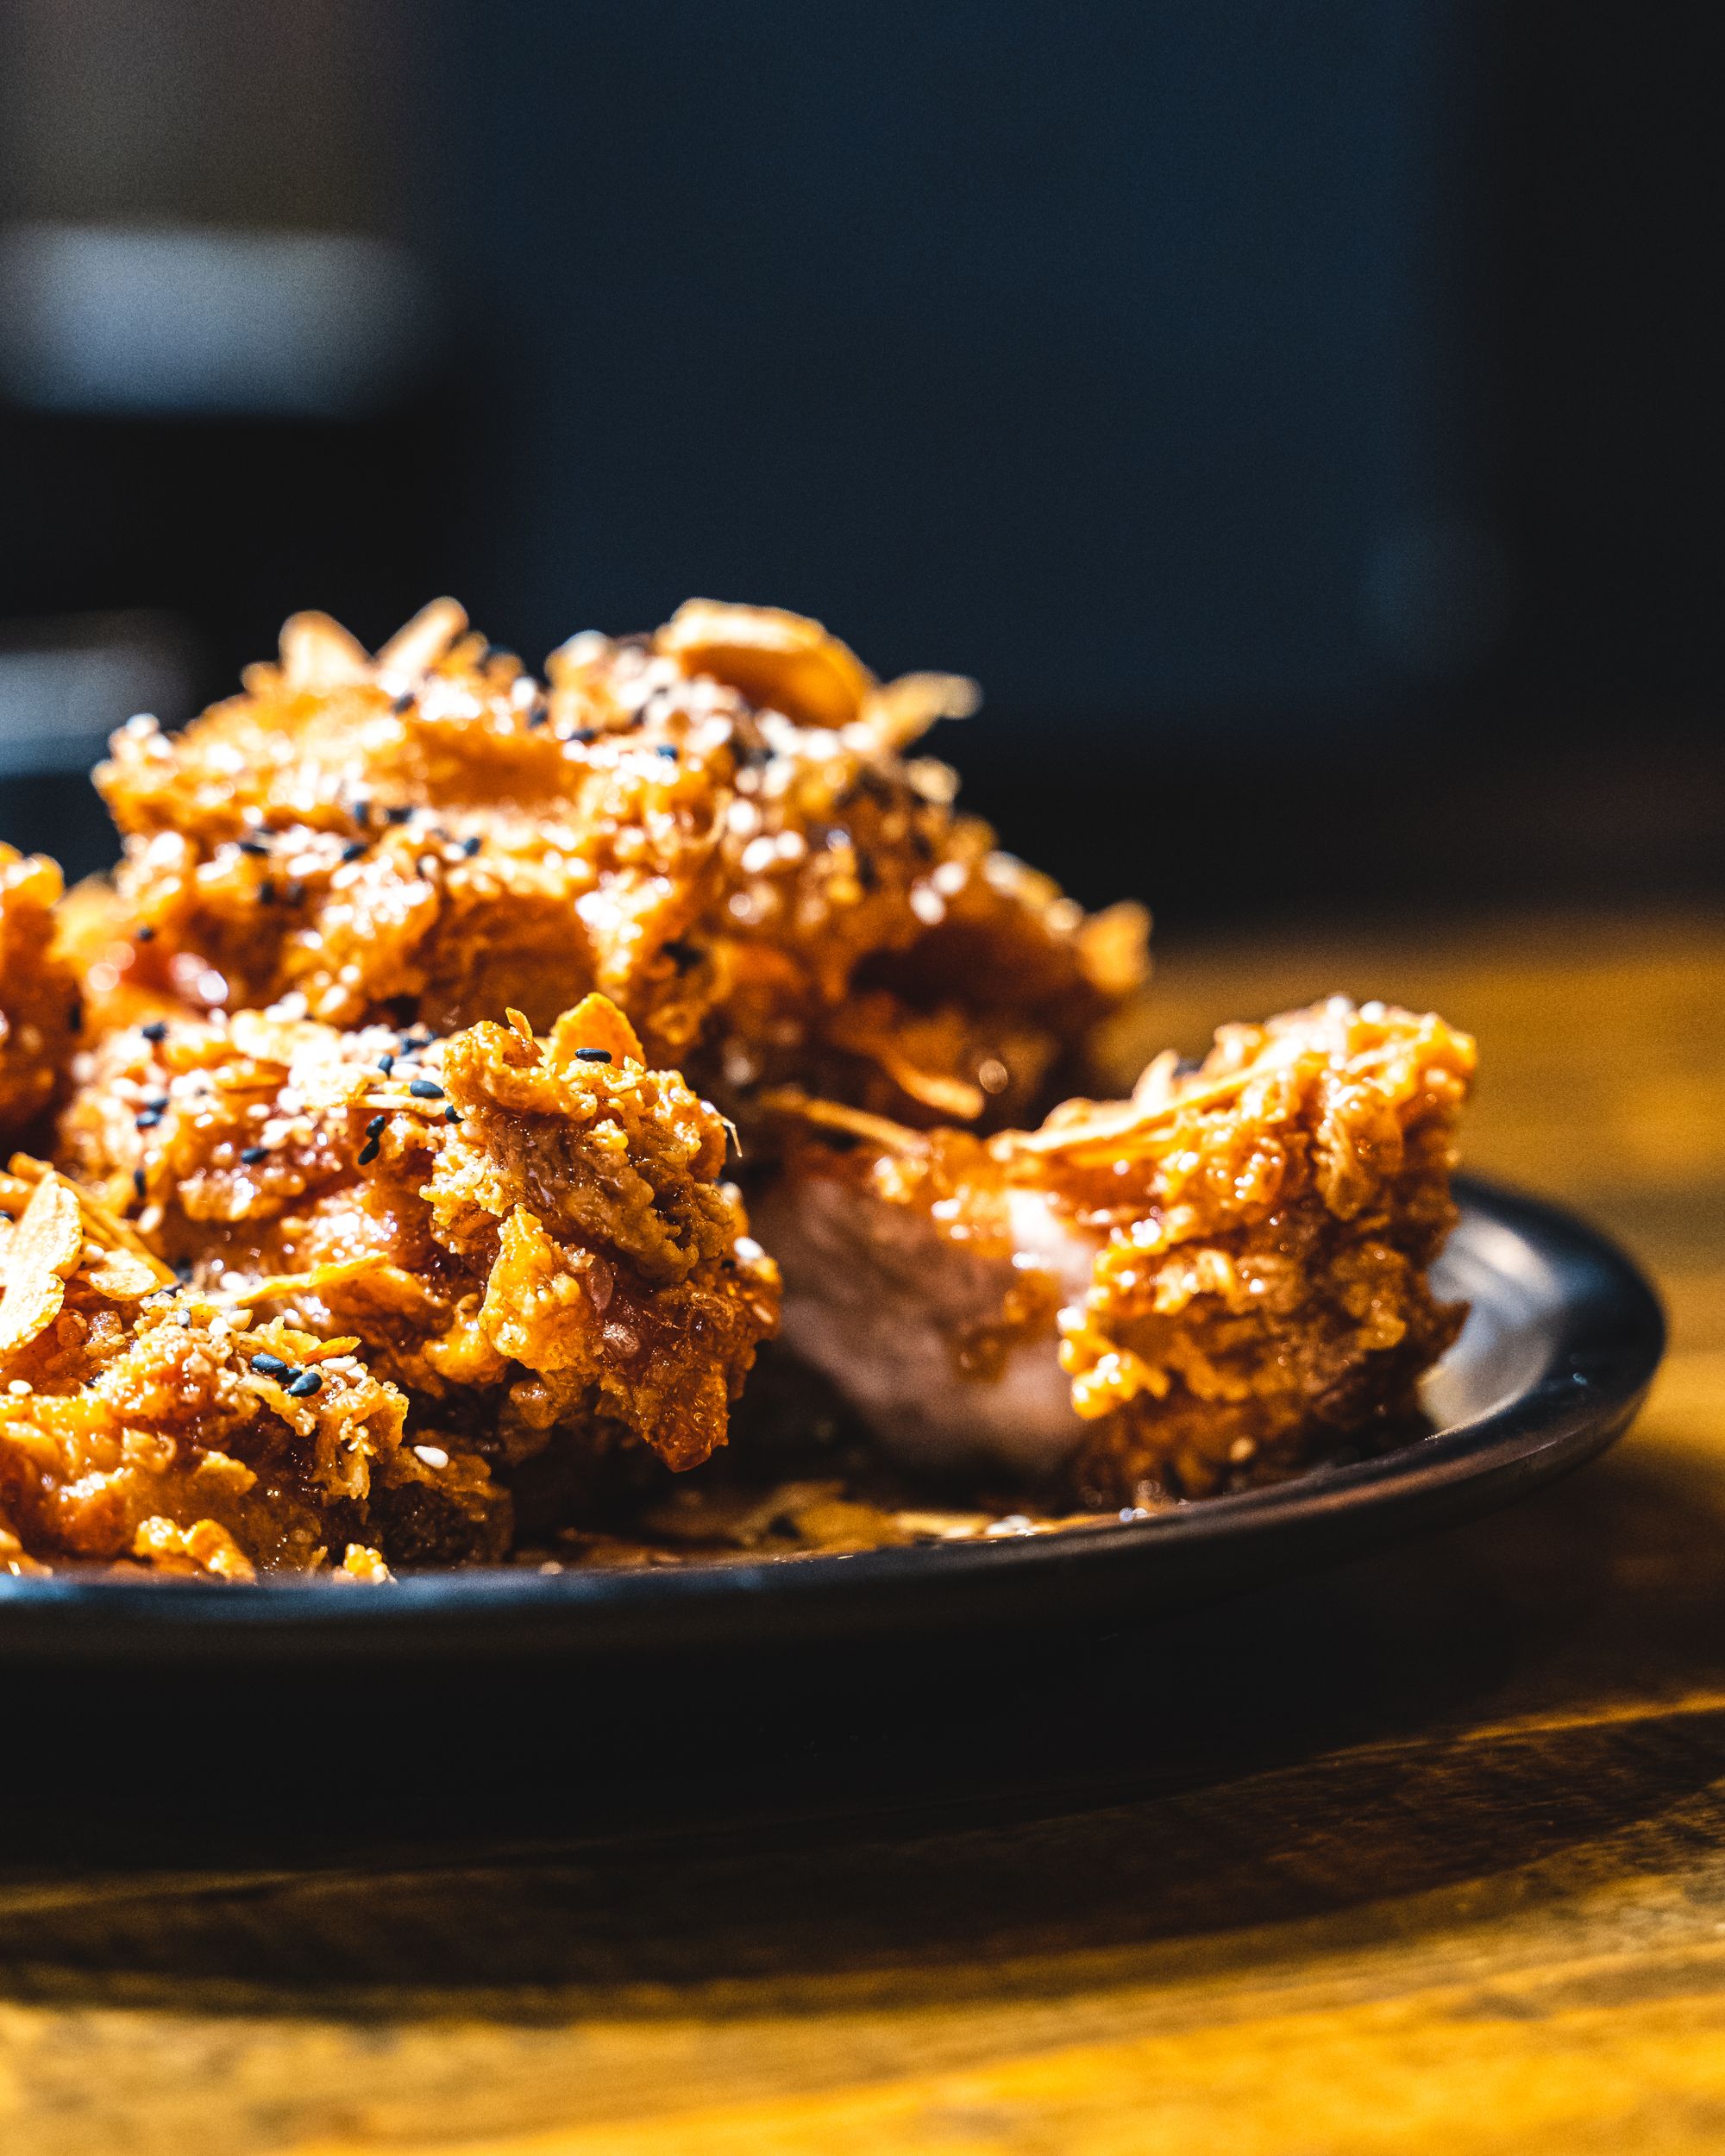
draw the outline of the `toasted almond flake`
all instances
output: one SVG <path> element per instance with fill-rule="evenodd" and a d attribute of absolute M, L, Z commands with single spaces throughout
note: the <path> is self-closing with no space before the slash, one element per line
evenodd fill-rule
<path fill-rule="evenodd" d="M 656 649 L 676 661 L 687 675 L 708 674 L 737 689 L 753 704 L 773 708 L 806 724 L 837 728 L 856 718 L 869 692 L 875 686 L 874 677 L 846 645 L 812 619 L 775 609 L 691 599 L 656 636 Z"/>
<path fill-rule="evenodd" d="M 960 1121 L 975 1121 L 985 1106 L 985 1094 L 978 1086 L 957 1077 L 920 1070 L 888 1036 L 855 1025 L 846 1025 L 841 1018 L 831 1029 L 835 1044 L 873 1062 L 904 1094 L 945 1117 Z"/>
<path fill-rule="evenodd" d="M 155 1292 L 164 1284 L 160 1268 L 127 1250 L 109 1250 L 95 1253 L 93 1262 L 86 1263 L 81 1274 L 85 1283 L 98 1294 L 114 1301 L 135 1301 Z"/>
<path fill-rule="evenodd" d="M 6 1284 L 0 1303 L 0 1355 L 10 1355 L 38 1336 L 59 1314 L 65 1299 L 65 1282 L 81 1260 L 84 1244 L 83 1221 L 76 1192 L 51 1169 L 37 1182 L 5 1253 Z"/>
<path fill-rule="evenodd" d="M 279 639 L 280 664 L 285 685 L 292 691 L 317 693 L 364 682 L 371 677 L 371 662 L 363 647 L 342 627 L 326 613 L 308 611 L 293 614 L 284 624 Z"/>
<path fill-rule="evenodd" d="M 996 1156 L 1069 1155 L 1080 1161 L 1098 1150 L 1107 1153 L 1120 1148 L 1155 1148 L 1158 1128 L 1189 1111 L 1207 1109 L 1231 1098 L 1252 1081 L 1286 1069 L 1311 1047 L 1296 1040 L 1272 1044 L 1245 1065 L 1209 1080 L 1195 1079 L 1168 1097 L 1104 1104 L 1031 1132 L 1005 1131 L 988 1142 Z M 1405 1051 L 1392 1044 L 1353 1056 L 1346 1064 L 1344 1075 L 1357 1079 L 1383 1069 Z"/>
<path fill-rule="evenodd" d="M 885 753 L 898 752 L 912 744 L 940 719 L 963 719 L 974 715 L 982 701 L 978 683 L 966 676 L 925 672 L 909 674 L 872 689 L 863 699 L 858 724 L 869 730 L 874 747 Z"/>
<path fill-rule="evenodd" d="M 431 601 L 390 638 L 377 654 L 376 664 L 378 672 L 417 677 L 442 657 L 468 626 L 466 611 L 452 598 L 445 597 Z"/>
<path fill-rule="evenodd" d="M 766 1089 L 759 1097 L 759 1105 L 769 1112 L 785 1115 L 822 1127 L 832 1128 L 866 1139 L 888 1151 L 912 1155 L 926 1150 L 922 1134 L 889 1119 L 852 1108 L 844 1104 L 810 1096 L 794 1086 Z"/>

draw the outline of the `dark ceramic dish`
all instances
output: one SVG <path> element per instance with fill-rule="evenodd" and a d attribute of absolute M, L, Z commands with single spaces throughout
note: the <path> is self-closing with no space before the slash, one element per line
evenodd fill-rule
<path fill-rule="evenodd" d="M 1609 1243 L 1560 1211 L 1477 1183 L 1461 1184 L 1462 1221 L 1441 1265 L 1441 1288 L 1473 1306 L 1465 1332 L 1426 1388 L 1435 1432 L 1383 1457 L 1318 1470 L 1281 1487 L 1200 1502 L 1132 1524 L 1051 1534 L 779 1560 L 620 1571 L 502 1570 L 417 1576 L 380 1587 L 304 1581 L 239 1589 L 183 1581 L 119 1581 L 74 1575 L 0 1580 L 0 1661 L 367 1660 L 618 1657 L 951 1634 L 968 1628 L 1129 1619 L 1201 1603 L 1507 1504 L 1602 1451 L 1626 1428 L 1643 1397 L 1664 1347 L 1662 1315 L 1642 1276 Z"/>

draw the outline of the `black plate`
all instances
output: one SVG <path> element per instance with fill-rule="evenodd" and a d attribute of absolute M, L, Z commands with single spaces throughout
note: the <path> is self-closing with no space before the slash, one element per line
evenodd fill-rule
<path fill-rule="evenodd" d="M 1598 1453 L 1625 1429 L 1641 1401 L 1664 1348 L 1662 1314 L 1645 1280 L 1612 1244 L 1556 1208 L 1465 1181 L 1460 1224 L 1441 1265 L 1441 1288 L 1473 1306 L 1462 1337 L 1427 1386 L 1435 1433 L 1387 1457 L 1314 1471 L 1282 1487 L 1195 1503 L 1145 1521 L 1074 1532 L 743 1564 L 618 1572 L 467 1571 L 412 1577 L 380 1587 L 312 1581 L 235 1589 L 185 1581 L 121 1582 L 72 1576 L 0 1580 L 0 1658 L 95 1660 L 585 1657 L 794 1645 L 913 1633 L 926 1638 L 974 1627 L 1150 1614 L 1199 1603 L 1497 1507 Z"/>

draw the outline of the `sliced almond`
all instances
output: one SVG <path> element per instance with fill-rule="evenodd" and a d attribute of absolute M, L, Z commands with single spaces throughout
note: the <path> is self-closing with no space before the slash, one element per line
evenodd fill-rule
<path fill-rule="evenodd" d="M 82 1258 L 84 1244 L 83 1219 L 75 1191 L 51 1169 L 39 1180 L 5 1254 L 6 1285 L 0 1300 L 0 1357 L 10 1355 L 35 1338 L 57 1316 L 64 1302 L 65 1283 Z"/>
<path fill-rule="evenodd" d="M 314 611 L 293 614 L 284 624 L 279 639 L 283 683 L 289 691 L 318 693 L 369 681 L 373 674 L 370 658 L 358 641 L 329 615 Z"/>
<path fill-rule="evenodd" d="M 446 655 L 467 626 L 467 616 L 457 601 L 446 596 L 431 601 L 391 637 L 377 654 L 376 668 L 379 673 L 411 676 L 420 675 Z"/>
<path fill-rule="evenodd" d="M 100 1295 L 115 1301 L 136 1301 L 157 1291 L 164 1283 L 161 1270 L 155 1264 L 131 1252 L 119 1250 L 93 1251 L 81 1273 L 85 1283 Z"/>
<path fill-rule="evenodd" d="M 911 745 L 939 720 L 969 718 L 981 707 L 982 692 L 975 680 L 960 675 L 919 671 L 869 689 L 862 699 L 859 722 L 872 733 L 877 749 L 894 754 Z"/>
<path fill-rule="evenodd" d="M 837 729 L 858 718 L 875 680 L 855 654 L 817 621 L 781 610 L 691 599 L 656 636 L 656 650 L 676 660 L 687 674 L 712 675 L 737 690 L 753 704 L 770 707 L 800 723 Z"/>

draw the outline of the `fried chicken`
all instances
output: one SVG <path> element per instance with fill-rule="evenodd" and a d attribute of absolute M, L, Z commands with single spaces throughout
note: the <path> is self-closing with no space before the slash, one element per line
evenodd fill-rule
<path fill-rule="evenodd" d="M 325 617 L 298 616 L 284 630 L 280 664 L 248 668 L 245 691 L 171 737 L 146 718 L 122 729 L 97 780 L 126 842 L 116 904 L 87 955 L 122 1018 L 151 994 L 196 1009 L 257 1008 L 297 994 L 307 1015 L 348 1029 L 376 1020 L 450 1030 L 518 1006 L 539 1027 L 594 989 L 623 1007 L 650 1054 L 741 1117 L 761 1085 L 794 1081 L 903 1116 L 986 1123 L 1037 1107 L 1050 1074 L 1143 975 L 1143 915 L 1129 906 L 1089 919 L 1049 881 L 1000 852 L 984 823 L 954 812 L 955 775 L 943 763 L 904 754 L 933 720 L 971 708 L 975 687 L 953 677 L 917 674 L 882 686 L 820 624 L 768 610 L 692 602 L 651 639 L 580 636 L 551 658 L 549 691 L 467 630 L 461 610 L 441 601 L 372 658 Z"/>
<path fill-rule="evenodd" d="M 674 1074 L 648 1069 L 635 1033 L 607 999 L 593 995 L 558 1019 L 547 1039 L 487 1021 L 444 1039 L 374 1027 L 351 1033 L 267 1012 L 145 1025 L 114 1034 L 87 1056 L 60 1124 L 60 1163 L 135 1225 L 151 1250 L 215 1293 L 268 1282 L 313 1332 L 354 1336 L 370 1366 L 408 1397 L 412 1434 L 488 1459 L 505 1476 L 554 1445 L 584 1457 L 628 1438 L 681 1470 L 724 1442 L 729 1407 L 777 1312 L 777 1273 L 752 1242 L 736 1188 L 720 1181 L 727 1144 L 723 1121 Z"/>
<path fill-rule="evenodd" d="M 1419 1378 L 1452 1342 L 1464 1312 L 1435 1300 L 1427 1276 L 1455 1218 L 1449 1189 L 1456 1124 L 1474 1069 L 1473 1043 L 1438 1019 L 1340 999 L 1258 1025 L 1225 1027 L 1203 1066 L 1182 1077 L 1171 1054 L 1152 1063 L 1127 1103 L 1066 1102 L 1034 1132 L 919 1133 L 794 1095 L 781 1105 L 804 1129 L 780 1181 L 756 1207 L 757 1226 L 785 1264 L 785 1339 L 846 1391 L 888 1448 L 922 1465 L 993 1463 L 1105 1506 L 1194 1495 L 1282 1476 L 1322 1450 L 1409 1409 Z"/>
<path fill-rule="evenodd" d="M 80 1013 L 78 986 L 71 968 L 54 949 L 55 908 L 63 891 L 59 868 L 44 856 L 24 856 L 0 842 L 0 1138 L 11 1143 L 24 1135 L 49 1110 L 63 1087 Z"/>
<path fill-rule="evenodd" d="M 956 774 L 914 749 L 930 724 L 974 707 L 974 685 L 938 674 L 882 683 L 819 623 L 770 610 L 692 601 L 650 637 L 575 636 L 536 680 L 439 600 L 372 657 L 324 616 L 289 621 L 279 659 L 176 736 L 135 718 L 97 775 L 126 848 L 116 879 L 60 897 L 57 870 L 0 848 L 0 1131 L 13 1143 L 59 1107 L 53 1168 L 18 1157 L 0 1201 L 0 1570 L 76 1556 L 219 1576 L 488 1560 L 586 1518 L 612 1470 L 695 1469 L 723 1443 L 759 1344 L 776 1330 L 783 1259 L 787 1344 L 847 1395 L 888 1450 L 914 1466 L 1005 1472 L 1058 1501 L 1114 1508 L 1264 1482 L 1391 1426 L 1461 1322 L 1427 1280 L 1453 1218 L 1448 1179 L 1474 1049 L 1436 1018 L 1343 1001 L 1224 1031 L 1195 1073 L 1159 1057 L 1126 1103 L 1048 1102 L 1083 1073 L 1092 1032 L 1144 979 L 1145 916 L 1135 906 L 1086 915 L 955 805 Z M 739 1129 L 758 1243 L 725 1163 Z"/>
<path fill-rule="evenodd" d="M 45 1165 L 18 1156 L 0 1184 L 5 1298 L 0 1303 L 0 1571 L 35 1570 L 54 1557 L 135 1561 L 155 1569 L 248 1581 L 261 1571 L 304 1571 L 334 1560 L 361 1579 L 386 1576 L 386 1552 L 411 1563 L 431 1548 L 445 1557 L 496 1557 L 508 1542 L 509 1503 L 477 1457 L 435 1455 L 436 1469 L 403 1440 L 407 1401 L 354 1354 L 355 1340 L 317 1336 L 283 1317 L 260 1321 L 240 1297 L 180 1285 L 125 1224 Z"/>

